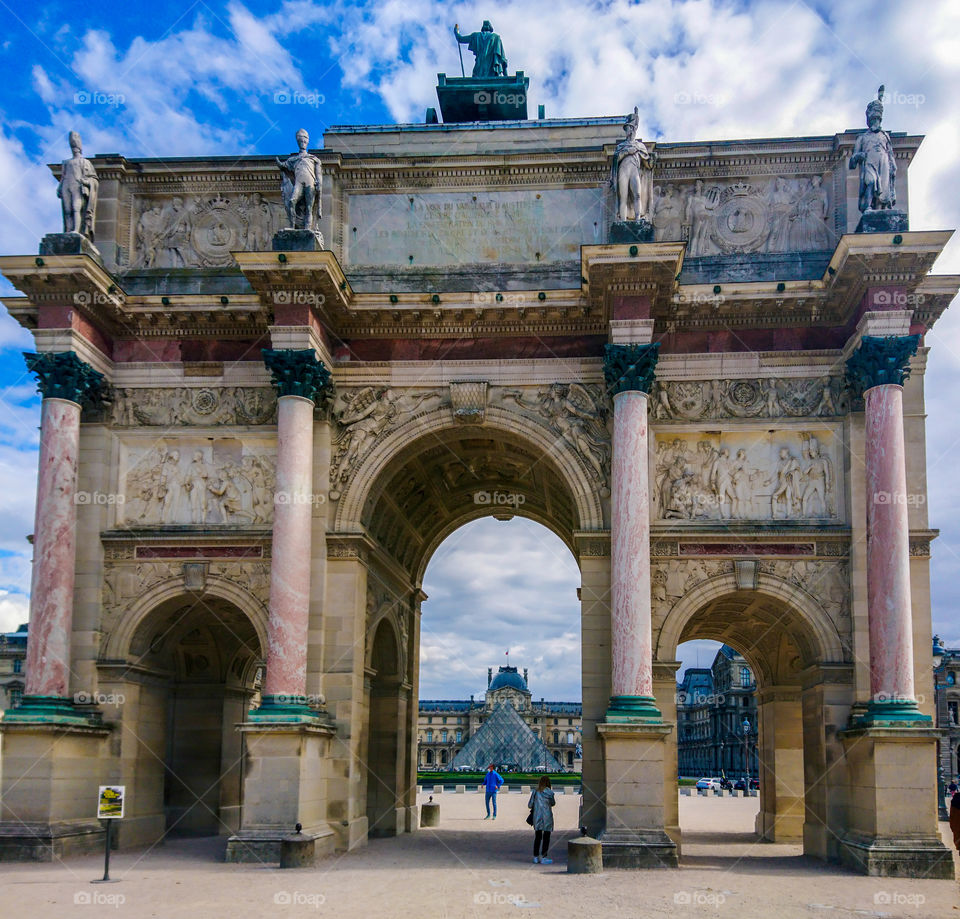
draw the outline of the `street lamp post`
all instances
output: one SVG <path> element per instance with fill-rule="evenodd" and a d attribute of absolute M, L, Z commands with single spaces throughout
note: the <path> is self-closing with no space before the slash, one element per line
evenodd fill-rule
<path fill-rule="evenodd" d="M 939 679 L 944 672 L 946 660 L 945 649 L 939 638 L 936 634 L 933 639 L 932 655 L 933 659 L 934 706 L 935 712 L 935 726 L 939 729 L 936 744 L 937 782 L 938 820 L 949 821 L 949 814 L 946 807 L 945 798 L 945 781 L 943 773 L 943 751 L 942 742 L 943 722 L 950 719 L 942 717 L 944 705 L 945 686 Z"/>
<path fill-rule="evenodd" d="M 747 787 L 747 791 L 749 791 L 750 775 L 749 746 L 749 735 L 751 726 L 748 719 L 744 718 L 742 725 L 744 742 L 744 757 L 745 783 Z"/>

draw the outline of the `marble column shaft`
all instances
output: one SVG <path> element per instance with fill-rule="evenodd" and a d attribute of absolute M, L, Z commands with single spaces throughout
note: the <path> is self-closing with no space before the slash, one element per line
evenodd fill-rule
<path fill-rule="evenodd" d="M 70 684 L 70 654 L 76 558 L 76 494 L 81 406 L 75 402 L 59 398 L 46 398 L 42 400 L 39 463 L 34 533 L 30 623 L 26 662 L 25 695 L 66 698 Z"/>
<path fill-rule="evenodd" d="M 310 585 L 313 454 L 313 401 L 300 396 L 284 395 L 278 398 L 278 436 L 268 628 L 268 642 L 264 694 L 293 702 L 305 697 Z"/>
<path fill-rule="evenodd" d="M 638 390 L 625 390 L 614 396 L 611 529 L 612 594 L 612 696 L 653 696 L 649 501 L 647 395 Z"/>
<path fill-rule="evenodd" d="M 903 391 L 900 385 L 889 383 L 871 387 L 865 391 L 865 454 L 867 497 L 867 579 L 871 685 L 871 694 L 873 702 L 899 702 L 915 700 L 909 548 L 908 504 L 902 399 Z"/>

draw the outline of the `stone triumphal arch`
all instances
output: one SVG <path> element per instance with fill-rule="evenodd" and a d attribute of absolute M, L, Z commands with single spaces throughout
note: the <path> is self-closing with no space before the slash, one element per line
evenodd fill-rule
<path fill-rule="evenodd" d="M 924 337 L 957 292 L 960 279 L 929 274 L 950 232 L 908 229 L 906 173 L 921 137 L 882 134 L 897 194 L 860 213 L 859 134 L 719 142 L 639 142 L 637 116 L 505 122 L 488 113 L 476 121 L 332 128 L 313 152 L 304 133 L 283 168 L 320 183 L 294 197 L 271 156 L 154 160 L 100 155 L 69 171 L 98 181 L 95 225 L 45 237 L 38 255 L 3 256 L 0 269 L 24 295 L 5 304 L 37 341 L 27 361 L 43 396 L 32 607 L 24 705 L 4 718 L 0 855 L 43 859 L 100 844 L 92 803 L 99 783 L 127 787 L 120 846 L 152 843 L 168 832 L 226 834 L 229 860 L 273 859 L 296 822 L 326 853 L 416 829 L 416 729 L 421 581 L 432 552 L 453 529 L 476 517 L 524 515 L 554 530 L 575 555 L 581 572 L 584 820 L 611 866 L 677 865 L 682 856 L 676 788 L 676 646 L 692 638 L 720 639 L 744 655 L 759 679 L 760 837 L 802 841 L 805 852 L 879 874 L 953 875 L 937 829 L 930 681 L 929 524 L 925 502 Z M 629 167 L 644 174 L 607 181 Z"/>

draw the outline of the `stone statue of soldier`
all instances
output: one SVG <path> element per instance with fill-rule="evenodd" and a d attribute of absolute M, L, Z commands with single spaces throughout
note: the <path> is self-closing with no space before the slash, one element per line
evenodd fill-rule
<path fill-rule="evenodd" d="M 64 233 L 78 233 L 94 243 L 94 227 L 99 181 L 93 166 L 82 154 L 82 142 L 78 132 L 69 132 L 69 143 L 73 156 L 62 163 L 62 170 L 57 192 L 62 204 L 63 222 Z"/>
<path fill-rule="evenodd" d="M 276 162 L 283 175 L 282 194 L 290 228 L 317 231 L 320 215 L 320 201 L 322 186 L 322 169 L 320 159 L 307 152 L 309 140 L 308 132 L 301 128 L 296 135 L 299 152 L 284 159 L 277 158 Z"/>
<path fill-rule="evenodd" d="M 652 171 L 655 161 L 654 155 L 636 135 L 639 123 L 639 112 L 636 106 L 634 112 L 626 118 L 623 126 L 626 136 L 616 147 L 611 168 L 611 181 L 617 197 L 617 220 L 622 221 L 648 219 L 652 194 Z"/>
<path fill-rule="evenodd" d="M 878 97 L 867 105 L 865 114 L 868 130 L 858 136 L 849 164 L 850 169 L 860 167 L 859 212 L 893 209 L 896 204 L 896 192 L 895 188 L 896 168 L 894 152 L 889 135 L 881 129 L 884 88 L 882 84 L 878 91 Z"/>
<path fill-rule="evenodd" d="M 469 50 L 475 54 L 476 58 L 472 76 L 476 78 L 498 77 L 507 75 L 507 61 L 500 36 L 493 31 L 493 27 L 489 20 L 485 20 L 482 25 L 481 31 L 463 35 L 459 31 L 458 25 L 454 25 L 454 33 L 458 42 L 467 45 Z"/>

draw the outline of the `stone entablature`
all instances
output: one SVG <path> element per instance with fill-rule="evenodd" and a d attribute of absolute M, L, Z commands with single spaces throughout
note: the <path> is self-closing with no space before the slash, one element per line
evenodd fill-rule
<path fill-rule="evenodd" d="M 576 262 L 579 246 L 604 243 L 614 204 L 606 183 L 620 119 L 558 119 L 529 128 L 503 128 L 492 135 L 467 126 L 387 126 L 371 129 L 332 128 L 325 136 L 325 148 L 317 151 L 324 173 L 321 229 L 339 259 L 347 266 L 388 266 L 407 275 L 435 265 L 512 263 L 544 267 Z M 844 165 L 858 135 L 852 132 L 826 137 L 683 144 L 664 142 L 648 145 L 657 152 L 651 212 L 657 240 L 686 241 L 690 257 L 832 250 L 838 238 L 857 224 L 856 182 Z M 214 158 L 167 161 L 96 157 L 91 160 L 101 180 L 97 241 L 108 267 L 122 269 L 228 268 L 233 265 L 232 251 L 268 251 L 273 234 L 286 223 L 273 157 L 232 157 L 227 165 Z M 907 166 L 921 139 L 900 134 L 892 137 L 896 158 Z M 496 248 L 491 249 L 476 232 L 479 224 L 495 229 Z M 897 200 L 906 202 L 905 167 Z M 422 155 L 439 143 L 446 154 Z M 576 223 L 569 226 L 568 214 L 578 214 Z"/>

